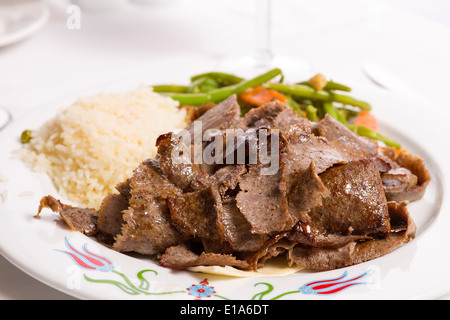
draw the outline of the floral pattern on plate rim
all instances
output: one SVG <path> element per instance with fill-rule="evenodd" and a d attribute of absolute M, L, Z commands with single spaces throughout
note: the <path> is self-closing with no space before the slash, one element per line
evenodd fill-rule
<path fill-rule="evenodd" d="M 185 290 L 178 290 L 162 292 L 152 292 L 150 287 L 151 283 L 146 277 L 147 274 L 159 275 L 157 271 L 152 269 L 144 269 L 138 272 L 133 279 L 138 279 L 137 283 L 133 283 L 129 276 L 117 270 L 111 259 L 95 253 L 88 249 L 86 243 L 79 249 L 75 248 L 66 237 L 65 240 L 66 250 L 54 249 L 57 251 L 65 254 L 70 257 L 77 267 L 85 271 L 97 271 L 110 276 L 106 279 L 93 278 L 84 273 L 83 277 L 88 282 L 106 285 L 114 286 L 125 294 L 133 296 L 139 295 L 156 296 L 183 294 L 192 297 L 196 300 L 200 300 L 210 298 L 214 298 L 226 300 L 231 300 L 217 293 L 214 287 L 210 285 L 207 278 L 198 283 L 187 286 Z M 279 300 L 286 296 L 295 294 L 316 295 L 331 295 L 340 293 L 345 290 L 356 286 L 371 283 L 359 281 L 369 275 L 370 271 L 361 274 L 354 277 L 348 277 L 348 272 L 344 271 L 342 275 L 336 278 L 313 281 L 302 285 L 294 290 L 280 293 L 269 300 Z M 253 286 L 265 286 L 264 290 L 250 297 L 251 300 L 260 300 L 267 299 L 269 295 L 274 293 L 275 289 L 273 284 L 266 282 L 257 282 Z"/>

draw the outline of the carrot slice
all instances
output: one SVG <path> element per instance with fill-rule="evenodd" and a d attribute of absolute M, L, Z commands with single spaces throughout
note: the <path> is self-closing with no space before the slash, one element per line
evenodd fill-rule
<path fill-rule="evenodd" d="M 286 102 L 286 97 L 280 93 L 272 89 L 268 89 L 262 86 L 258 86 L 241 93 L 239 96 L 242 102 L 254 106 L 259 106 L 269 102 L 275 98 L 281 102 Z"/>
<path fill-rule="evenodd" d="M 373 130 L 376 131 L 378 126 L 378 124 L 377 120 L 373 114 L 368 111 L 364 110 L 362 110 L 355 119 L 354 124 L 359 126 L 363 126 Z"/>

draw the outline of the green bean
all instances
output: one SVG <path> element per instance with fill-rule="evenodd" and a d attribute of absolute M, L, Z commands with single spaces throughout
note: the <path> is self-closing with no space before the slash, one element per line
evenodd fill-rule
<path fill-rule="evenodd" d="M 164 93 L 168 96 L 177 101 L 182 105 L 199 106 L 205 103 L 212 102 L 217 103 L 224 100 L 233 94 L 233 90 L 229 88 L 225 87 L 224 90 L 220 89 L 213 90 L 209 92 L 205 93 Z"/>
<path fill-rule="evenodd" d="M 268 88 L 276 90 L 282 93 L 291 95 L 295 98 L 304 99 L 316 100 L 326 102 L 334 102 L 341 103 L 345 105 L 350 105 L 355 106 L 363 110 L 371 110 L 371 107 L 369 103 L 355 99 L 355 98 L 345 95 L 333 93 L 321 90 L 316 90 L 305 85 L 290 85 L 278 83 L 270 83 L 266 85 Z"/>
<path fill-rule="evenodd" d="M 188 90 L 188 93 L 208 92 L 215 89 L 219 88 L 219 83 L 213 79 L 208 77 L 202 77 L 204 78 L 199 78 L 192 82 Z"/>
<path fill-rule="evenodd" d="M 309 120 L 315 122 L 319 121 L 318 120 L 317 114 L 317 110 L 314 106 L 310 105 L 306 108 L 306 115 Z"/>
<path fill-rule="evenodd" d="M 335 90 L 340 91 L 351 92 L 352 90 L 351 88 L 342 84 L 334 82 L 335 81 L 329 80 L 323 90 L 327 91 L 331 91 Z M 304 85 L 313 88 L 309 81 L 306 81 L 302 82 L 296 84 L 298 85 Z"/>
<path fill-rule="evenodd" d="M 237 84 L 237 91 L 241 91 L 238 93 L 241 93 L 248 89 L 261 85 L 268 82 L 274 78 L 280 75 L 283 76 L 283 74 L 281 70 L 277 68 L 275 68 L 259 76 L 249 80 L 241 82 L 242 83 Z"/>
<path fill-rule="evenodd" d="M 172 84 L 166 84 L 168 85 L 162 84 L 164 85 L 158 85 L 152 86 L 154 92 L 161 93 L 187 93 L 189 89 L 189 86 L 176 85 Z"/>
<path fill-rule="evenodd" d="M 326 102 L 323 104 L 325 112 L 338 121 L 344 124 L 347 124 L 347 122 L 343 115 L 334 107 L 332 103 L 328 102 Z"/>
<path fill-rule="evenodd" d="M 344 111 L 346 110 L 336 108 L 337 111 L 342 123 L 347 124 L 348 114 L 348 112 Z"/>
<path fill-rule="evenodd" d="M 245 79 L 242 78 L 231 74 L 220 72 L 208 72 L 210 73 L 205 73 L 201 74 L 191 77 L 191 82 L 194 82 L 199 79 L 204 78 L 208 78 L 212 79 L 222 86 L 227 86 L 237 84 L 245 80 Z"/>
<path fill-rule="evenodd" d="M 350 96 L 340 94 L 330 93 L 331 99 L 335 102 L 340 103 L 344 105 L 351 105 L 360 108 L 361 110 L 365 110 L 369 111 L 372 109 L 371 105 L 367 102 L 356 99 Z"/>
<path fill-rule="evenodd" d="M 352 90 L 351 88 L 342 84 L 334 82 L 335 81 L 330 80 L 327 84 L 324 89 L 328 91 L 329 90 L 335 90 L 340 91 L 351 92 Z"/>
<path fill-rule="evenodd" d="M 234 94 L 240 94 L 246 90 L 265 83 L 282 74 L 281 69 L 273 69 L 268 72 L 249 80 L 244 80 L 237 84 L 224 87 L 213 90 L 206 93 L 168 93 L 167 95 L 181 104 L 184 104 L 193 106 L 197 106 L 201 105 L 205 103 L 212 102 L 217 103 L 222 101 Z"/>
<path fill-rule="evenodd" d="M 358 135 L 370 138 L 374 140 L 380 141 L 386 144 L 387 146 L 394 147 L 397 149 L 401 149 L 401 145 L 392 139 L 384 136 L 375 131 L 363 126 L 353 125 L 347 125 L 347 127 Z"/>
<path fill-rule="evenodd" d="M 329 114 L 332 117 L 337 120 L 338 120 L 337 113 L 336 109 L 334 109 L 332 103 L 328 102 L 324 102 L 323 105 L 325 112 Z"/>
<path fill-rule="evenodd" d="M 286 96 L 287 101 L 287 105 L 288 105 L 300 116 L 302 116 L 303 113 L 299 104 L 290 96 Z"/>
<path fill-rule="evenodd" d="M 346 116 L 346 118 L 352 117 L 356 117 L 361 111 L 360 109 L 346 106 L 335 106 L 336 109 L 343 114 L 347 115 Z"/>

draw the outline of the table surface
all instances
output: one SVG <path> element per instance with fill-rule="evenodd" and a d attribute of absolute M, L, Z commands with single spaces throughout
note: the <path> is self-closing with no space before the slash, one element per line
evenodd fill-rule
<path fill-rule="evenodd" d="M 213 69 L 218 62 L 227 57 L 252 53 L 254 34 L 254 0 L 174 0 L 161 4 L 144 5 L 130 4 L 119 10 L 94 11 L 82 8 L 80 29 L 71 29 L 67 27 L 69 0 L 47 0 L 51 17 L 40 31 L 26 40 L 0 49 L 0 104 L 11 112 L 13 119 L 19 118 L 32 109 L 65 94 L 107 82 L 142 77 L 151 69 L 152 64 L 170 60 Z M 293 56 L 306 62 L 311 68 L 311 72 L 321 72 L 356 83 L 374 85 L 362 70 L 366 62 L 378 65 L 394 74 L 410 91 L 426 96 L 435 103 L 444 107 L 448 104 L 446 88 L 450 88 L 450 40 L 450 3 L 446 0 L 347 0 L 341 1 L 323 0 L 309 1 L 287 0 L 274 0 L 272 11 L 272 48 L 276 56 Z M 25 299 L 74 299 L 43 284 L 22 272 L 0 256 L 0 300 Z M 450 295 L 441 298 L 450 299 Z"/>

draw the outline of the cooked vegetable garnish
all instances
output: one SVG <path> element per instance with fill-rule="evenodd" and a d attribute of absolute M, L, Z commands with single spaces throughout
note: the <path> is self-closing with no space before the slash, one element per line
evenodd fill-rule
<path fill-rule="evenodd" d="M 326 86 L 328 82 L 325 76 L 324 75 L 319 73 L 310 79 L 308 82 L 312 87 L 313 88 L 317 90 L 323 90 Z"/>
<path fill-rule="evenodd" d="M 317 110 L 314 106 L 310 105 L 306 108 L 306 114 L 307 118 L 311 121 L 316 122 L 318 121 Z"/>
<path fill-rule="evenodd" d="M 208 92 L 215 89 L 219 88 L 219 83 L 213 79 L 208 77 L 204 77 L 202 78 L 198 78 L 198 79 L 194 81 L 193 80 L 191 85 L 188 89 L 188 93 Z"/>
<path fill-rule="evenodd" d="M 335 119 L 344 124 L 347 124 L 347 121 L 343 115 L 334 107 L 332 103 L 328 102 L 323 103 L 324 111 L 329 114 Z"/>
<path fill-rule="evenodd" d="M 303 116 L 306 115 L 306 110 L 302 110 L 302 106 L 297 102 L 290 96 L 286 96 L 286 104 L 290 106 L 299 116 Z"/>
<path fill-rule="evenodd" d="M 173 85 L 167 84 L 169 85 L 156 85 L 152 87 L 154 92 L 163 93 L 169 93 L 167 92 L 174 93 L 187 93 L 189 89 L 189 86 Z"/>
<path fill-rule="evenodd" d="M 354 124 L 359 126 L 363 126 L 376 131 L 378 126 L 377 121 L 377 120 L 373 114 L 368 111 L 364 110 L 357 115 L 354 121 Z"/>
<path fill-rule="evenodd" d="M 363 126 L 353 125 L 347 125 L 348 128 L 357 134 L 364 137 L 370 138 L 374 140 L 380 141 L 387 145 L 388 146 L 393 147 L 397 149 L 401 149 L 401 145 L 392 139 L 384 136 L 375 131 Z"/>
<path fill-rule="evenodd" d="M 341 91 L 350 92 L 353 90 L 349 87 L 332 81 L 328 81 L 328 82 L 324 89 L 325 90 L 329 91 L 334 90 Z"/>
<path fill-rule="evenodd" d="M 203 79 L 208 78 L 213 80 L 219 84 L 221 86 L 227 86 L 236 84 L 246 80 L 242 78 L 231 74 L 219 72 L 209 72 L 211 73 L 207 73 L 196 75 L 191 78 L 191 82 L 194 82 L 200 79 Z"/>
<path fill-rule="evenodd" d="M 279 83 L 268 83 L 267 86 L 268 88 L 273 89 L 282 93 L 291 95 L 297 100 L 313 100 L 325 102 L 334 102 L 341 103 L 347 105 L 351 105 L 359 108 L 363 110 L 371 110 L 371 105 L 368 103 L 354 98 L 350 96 L 328 92 L 323 90 L 316 90 L 308 86 L 304 85 L 291 85 Z"/>
<path fill-rule="evenodd" d="M 180 102 L 180 104 L 196 106 L 211 102 L 217 103 L 222 101 L 234 94 L 239 94 L 247 90 L 265 83 L 280 75 L 282 75 L 282 71 L 279 69 L 274 69 L 264 74 L 249 80 L 245 80 L 233 85 L 223 87 L 204 93 L 164 93 L 173 99 Z"/>
<path fill-rule="evenodd" d="M 330 82 L 329 80 L 323 89 L 323 90 L 328 91 L 341 91 L 350 92 L 353 90 L 349 87 L 344 85 L 330 80 Z M 308 86 L 313 87 L 310 82 L 311 81 L 306 81 L 298 83 L 300 85 L 304 85 Z"/>
<path fill-rule="evenodd" d="M 277 99 L 281 102 L 286 102 L 286 97 L 274 90 L 269 89 L 262 86 L 258 86 L 241 93 L 239 96 L 242 102 L 254 106 L 259 106 L 269 102 L 273 99 Z"/>
<path fill-rule="evenodd" d="M 153 86 L 154 91 L 169 96 L 183 105 L 198 107 L 208 103 L 218 103 L 233 95 L 238 95 L 243 115 L 252 108 L 262 105 L 274 99 L 287 104 L 301 117 L 306 117 L 311 121 L 318 122 L 327 114 L 347 126 L 357 134 L 382 142 L 389 146 L 400 148 L 399 144 L 391 139 L 380 135 L 377 131 L 377 120 L 371 112 L 371 106 L 368 102 L 357 99 L 349 95 L 337 92 L 352 92 L 352 88 L 340 83 L 329 80 L 322 74 L 318 74 L 306 81 L 291 84 L 283 83 L 284 78 L 281 70 L 277 68 L 252 79 L 245 79 L 232 74 L 220 72 L 211 72 L 199 74 L 191 77 L 189 85 L 161 85 Z M 278 76 L 282 76 L 279 81 L 272 81 Z"/>
<path fill-rule="evenodd" d="M 32 137 L 32 131 L 30 130 L 27 130 L 23 131 L 23 132 L 21 136 L 21 142 L 25 144 L 29 143 L 31 141 Z"/>

